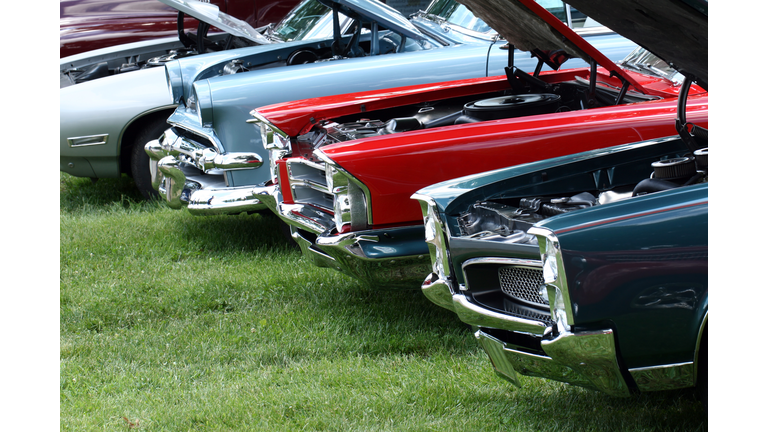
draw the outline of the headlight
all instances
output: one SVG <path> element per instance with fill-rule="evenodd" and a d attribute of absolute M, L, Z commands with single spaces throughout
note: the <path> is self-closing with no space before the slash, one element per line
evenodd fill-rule
<path fill-rule="evenodd" d="M 433 267 L 433 271 L 442 279 L 447 279 L 447 274 L 444 263 L 445 253 L 445 246 L 443 242 L 443 236 L 440 228 L 439 217 L 436 210 L 433 206 L 429 206 L 425 222 L 425 242 L 434 246 Z"/>
<path fill-rule="evenodd" d="M 546 237 L 544 249 L 542 253 L 543 271 L 543 276 L 545 283 L 550 284 L 556 282 L 558 275 L 558 271 L 557 260 L 559 244 L 554 240 Z"/>
<path fill-rule="evenodd" d="M 425 241 L 428 245 L 430 252 L 430 256 L 432 263 L 432 270 L 440 279 L 447 280 L 450 275 L 450 268 L 448 263 L 447 246 L 445 243 L 445 236 L 436 206 L 430 197 L 417 194 L 415 194 L 410 198 L 418 200 L 421 206 L 424 219 L 425 235 Z"/>
<path fill-rule="evenodd" d="M 325 162 L 325 177 L 328 190 L 333 196 L 334 219 L 336 228 L 339 233 L 364 230 L 368 227 L 368 203 L 369 195 L 364 185 L 337 165 L 321 151 L 315 151 L 315 155 Z"/>
<path fill-rule="evenodd" d="M 210 94 L 210 87 L 207 82 L 194 82 L 191 94 L 187 101 L 187 108 L 196 112 L 200 125 L 204 127 L 211 127 L 213 122 L 213 111 L 212 100 Z"/>
<path fill-rule="evenodd" d="M 559 240 L 553 232 L 545 228 L 535 226 L 528 230 L 528 234 L 535 235 L 538 241 L 543 267 L 543 278 L 546 285 L 541 289 L 546 291 L 546 297 L 549 301 L 552 318 L 556 322 L 559 332 L 568 331 L 573 324 L 572 306 L 564 272 L 563 259 Z"/>

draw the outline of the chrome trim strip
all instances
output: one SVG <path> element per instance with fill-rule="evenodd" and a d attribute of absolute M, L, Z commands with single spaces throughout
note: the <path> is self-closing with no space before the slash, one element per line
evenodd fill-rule
<path fill-rule="evenodd" d="M 583 37 L 586 36 L 590 36 L 604 34 L 609 34 L 614 32 L 607 27 L 603 26 L 598 26 L 596 27 L 588 27 L 574 28 L 573 31 L 577 34 Z"/>
<path fill-rule="evenodd" d="M 638 387 L 642 391 L 651 391 L 668 390 L 691 387 L 695 386 L 695 367 L 693 362 L 680 363 L 628 369 Z"/>
<path fill-rule="evenodd" d="M 100 134 L 96 135 L 73 137 L 67 138 L 68 145 L 72 148 L 77 147 L 86 147 L 90 146 L 103 145 L 107 144 L 108 140 L 109 134 Z"/>
<path fill-rule="evenodd" d="M 326 186 L 310 180 L 294 178 L 291 178 L 290 183 L 292 189 L 298 186 L 301 187 L 305 187 L 322 193 L 331 194 L 331 193 Z"/>
<path fill-rule="evenodd" d="M 542 322 L 520 318 L 493 311 L 469 302 L 469 300 L 462 294 L 454 294 L 452 297 L 453 303 L 453 307 L 460 319 L 467 324 L 474 325 L 481 327 L 492 328 L 538 336 L 542 336 L 548 327 Z"/>

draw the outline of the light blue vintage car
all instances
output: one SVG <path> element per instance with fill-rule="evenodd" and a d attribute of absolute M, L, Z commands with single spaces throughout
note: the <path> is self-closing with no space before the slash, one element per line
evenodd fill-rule
<path fill-rule="evenodd" d="M 216 5 L 193 0 L 159 0 L 200 21 L 197 34 L 180 33 L 179 37 L 140 42 L 101 49 L 60 59 L 60 170 L 72 175 L 95 178 L 120 176 L 122 172 L 132 174 L 139 188 L 146 194 L 152 191 L 149 185 L 148 159 L 143 147 L 146 142 L 159 136 L 167 127 L 166 120 L 181 100 L 186 100 L 192 81 L 246 71 L 257 74 L 257 70 L 326 60 L 351 54 L 343 52 L 367 45 L 370 36 L 362 30 L 355 36 L 355 10 L 364 9 L 368 24 L 376 23 L 376 29 L 393 28 L 397 31 L 382 30 L 378 52 L 425 50 L 441 45 L 436 41 L 429 40 L 415 30 L 399 12 L 377 1 L 354 1 L 342 4 L 329 0 L 303 0 L 279 23 L 254 30 L 246 23 L 220 11 Z M 169 88 L 165 64 L 170 65 L 174 86 Z M 224 31 L 209 34 L 210 26 Z M 392 46 L 393 41 L 404 41 L 403 46 Z M 426 6 L 429 0 L 420 0 L 419 4 Z M 204 54 L 197 46 L 205 46 Z"/>
<path fill-rule="evenodd" d="M 489 76 L 502 75 L 510 59 L 508 45 L 495 31 L 454 0 L 434 0 L 425 11 L 413 15 L 409 21 L 392 19 L 382 23 L 383 7 L 374 0 L 338 0 L 334 2 L 357 21 L 350 29 L 351 37 L 342 50 L 330 58 L 315 58 L 322 46 L 306 50 L 311 62 L 289 68 L 211 77 L 198 75 L 199 79 L 193 83 L 185 76 L 194 76 L 195 59 L 182 59 L 165 65 L 174 100 L 182 102 L 168 120 L 172 127 L 160 138 L 147 143 L 153 185 L 174 209 L 186 206 L 192 214 L 238 213 L 245 211 L 258 211 L 266 208 L 253 192 L 253 187 L 270 180 L 270 170 L 263 166 L 267 158 L 259 129 L 247 123 L 250 111 L 260 106 L 293 100 L 361 91 Z M 560 1 L 540 0 L 542 4 L 611 59 L 618 62 L 637 46 Z M 538 62 L 527 53 L 514 51 L 514 64 L 522 70 L 533 72 Z M 586 62 L 574 60 L 568 67 L 585 67 Z M 305 55 L 285 48 L 285 55 Z M 398 55 L 377 55 L 392 52 Z"/>

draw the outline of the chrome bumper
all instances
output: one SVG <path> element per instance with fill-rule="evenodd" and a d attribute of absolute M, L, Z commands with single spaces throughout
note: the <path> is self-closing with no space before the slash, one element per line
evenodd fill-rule
<path fill-rule="evenodd" d="M 552 338 L 546 324 L 536 320 L 520 318 L 494 311 L 470 302 L 463 293 L 454 294 L 449 283 L 432 272 L 422 284 L 422 292 L 434 303 L 455 312 L 462 321 L 478 329 L 475 334 L 482 348 L 486 351 L 497 374 L 519 386 L 519 375 L 540 377 L 598 390 L 614 396 L 629 396 L 629 387 L 624 379 L 618 361 L 614 335 L 612 330 L 562 332 L 556 337 Z M 519 347 L 502 341 L 487 333 L 487 329 L 497 329 L 533 337 L 539 339 L 544 355 L 533 353 L 530 348 Z"/>
<path fill-rule="evenodd" d="M 258 169 L 263 163 L 261 157 L 255 153 L 234 153 L 220 154 L 214 149 L 177 135 L 172 129 L 167 129 L 161 138 L 151 141 L 145 145 L 145 150 L 150 159 L 150 170 L 152 185 L 167 202 L 170 207 L 177 209 L 187 206 L 191 213 L 199 215 L 224 214 L 236 214 L 241 212 L 262 210 L 266 208 L 253 193 L 253 187 L 228 187 L 225 180 L 225 170 Z"/>
<path fill-rule="evenodd" d="M 280 218 L 290 226 L 293 238 L 301 248 L 303 254 L 316 266 L 333 268 L 373 286 L 416 288 L 430 268 L 429 254 L 424 239 L 423 226 L 418 226 L 371 230 L 340 234 L 334 234 L 335 225 L 332 216 L 310 206 L 301 204 L 282 204 L 281 194 L 276 186 L 254 188 L 254 195 Z M 312 212 L 313 219 L 305 217 Z"/>
<path fill-rule="evenodd" d="M 504 342 L 478 329 L 475 335 L 483 349 L 486 351 L 497 374 L 519 386 L 518 374 L 550 379 L 597 390 L 613 396 L 630 396 L 629 388 L 622 375 L 618 364 L 613 333 L 609 330 L 573 333 L 562 333 L 554 339 L 541 341 L 542 348 L 547 355 L 539 355 L 531 353 Z"/>

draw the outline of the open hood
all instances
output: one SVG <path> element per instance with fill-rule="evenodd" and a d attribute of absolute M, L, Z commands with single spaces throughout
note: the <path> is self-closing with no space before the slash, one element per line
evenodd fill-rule
<path fill-rule="evenodd" d="M 201 21 L 205 22 L 234 36 L 243 38 L 259 44 L 269 44 L 273 42 L 262 35 L 246 22 L 220 11 L 216 5 L 195 0 L 159 0 L 159 1 L 180 11 Z"/>
<path fill-rule="evenodd" d="M 391 7 L 377 0 L 318 0 L 322 3 L 329 7 L 333 7 L 334 2 L 339 5 L 340 11 L 351 18 L 361 18 L 361 20 L 369 22 L 374 21 L 391 30 L 402 34 L 418 41 L 425 40 L 425 36 L 399 12 Z"/>
<path fill-rule="evenodd" d="M 565 1 L 594 20 L 647 49 L 683 73 L 695 76 L 699 84 L 706 89 L 707 79 L 707 0 L 569 0 Z M 539 50 L 544 51 L 561 49 L 573 57 L 580 57 L 586 61 L 585 54 L 595 59 L 604 68 L 605 63 L 582 46 L 587 43 L 574 33 L 571 37 L 560 28 L 548 17 L 539 13 L 544 9 L 533 0 L 456 0 L 468 7 L 472 12 L 497 31 L 518 49 L 529 51 Z M 560 34 L 566 36 L 567 40 L 561 40 Z"/>
<path fill-rule="evenodd" d="M 641 93 L 647 93 L 631 76 L 595 48 L 539 3 L 546 5 L 548 1 L 522 0 L 456 0 L 468 7 L 477 17 L 483 20 L 518 50 L 527 51 L 547 63 L 551 68 L 557 70 L 569 58 L 580 58 L 589 63 L 594 61 L 613 75 L 619 76 Z M 551 1 L 554 7 L 562 7 L 562 1 Z"/>
<path fill-rule="evenodd" d="M 647 49 L 682 73 L 693 76 L 702 87 L 707 88 L 708 78 L 708 0 L 569 0 L 568 3 L 630 40 Z"/>

